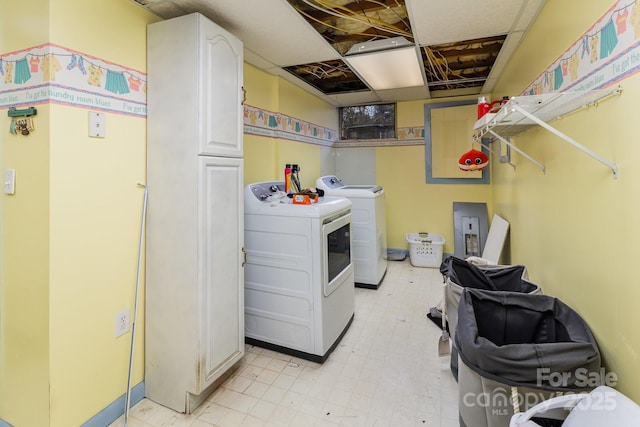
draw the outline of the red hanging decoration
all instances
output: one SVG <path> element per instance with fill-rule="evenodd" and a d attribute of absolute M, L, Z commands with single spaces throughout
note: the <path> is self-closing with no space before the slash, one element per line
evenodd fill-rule
<path fill-rule="evenodd" d="M 489 161 L 488 157 L 484 152 L 473 149 L 463 154 L 458 161 L 458 165 L 461 170 L 466 171 L 478 171 L 483 170 L 487 166 Z"/>

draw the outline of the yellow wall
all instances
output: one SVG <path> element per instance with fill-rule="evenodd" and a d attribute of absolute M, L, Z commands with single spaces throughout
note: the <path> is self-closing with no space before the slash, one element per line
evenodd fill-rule
<path fill-rule="evenodd" d="M 10 121 L 5 112 L 1 117 L 0 148 L 1 170 L 16 169 L 16 194 L 11 196 L 2 193 L 1 198 L 0 297 L 0 419 L 23 421 L 15 425 L 49 425 L 49 419 L 49 336 L 48 323 L 49 309 L 48 302 L 49 190 L 48 186 L 50 145 L 48 136 L 50 113 L 49 107 L 40 106 L 36 122 L 37 131 L 27 138 L 11 135 L 7 131 Z M 34 1 L 23 4 L 2 0 L 0 4 L 0 52 L 9 52 L 46 42 L 49 30 L 48 13 L 48 3 L 44 1 Z M 13 18 L 23 13 L 30 18 L 23 20 Z"/>
<path fill-rule="evenodd" d="M 9 420 L 16 416 L 25 421 L 24 425 L 48 425 L 49 368 L 49 331 L 48 327 L 49 309 L 49 235 L 50 227 L 48 219 L 49 203 L 49 152 L 50 146 L 47 134 L 50 114 L 48 107 L 39 108 L 36 121 L 37 131 L 27 139 L 21 140 L 5 131 L 8 127 L 8 118 L 4 116 L 0 141 L 3 151 L 3 171 L 8 168 L 16 169 L 16 195 L 2 195 L 2 274 L 0 278 L 0 320 L 2 327 L 0 331 L 0 418 Z"/>
<path fill-rule="evenodd" d="M 623 95 L 601 102 L 598 107 L 576 113 L 551 123 L 558 129 L 619 166 L 619 179 L 614 180 L 609 169 L 540 127 L 513 139 L 518 147 L 546 165 L 544 174 L 535 165 L 518 155 L 512 156 L 517 170 L 501 164 L 493 170 L 494 211 L 511 221 L 511 261 L 527 265 L 531 279 L 542 286 L 544 293 L 558 297 L 579 312 L 592 328 L 600 347 L 607 370 L 619 375 L 619 389 L 640 402 L 640 334 L 635 330 L 640 321 L 640 312 L 637 307 L 640 295 L 635 273 L 637 231 L 634 225 L 640 205 L 640 171 L 634 164 L 640 153 L 637 141 L 637 100 L 640 95 L 640 75 L 621 81 Z M 498 96 L 517 95 L 588 29 L 614 3 L 597 0 L 568 0 L 548 2 L 508 66 L 494 93 Z"/>
<path fill-rule="evenodd" d="M 143 190 L 135 185 L 145 179 L 146 122 L 142 118 L 106 113 L 106 138 L 88 138 L 88 109 L 47 104 L 37 106 L 36 131 L 27 137 L 17 137 L 1 131 L 2 169 L 15 168 L 17 172 L 16 195 L 2 195 L 2 273 L 0 287 L 2 305 L 0 355 L 0 418 L 16 426 L 79 426 L 125 393 L 128 369 L 130 333 L 115 339 L 115 315 L 128 307 L 133 315 L 133 299 L 136 275 L 138 241 Z M 81 2 L 70 0 L 15 2 L 2 0 L 0 52 L 9 52 L 49 42 L 141 71 L 146 69 L 146 25 L 158 19 L 128 0 L 101 2 Z M 143 380 L 143 310 L 139 313 L 133 386 Z"/>
<path fill-rule="evenodd" d="M 0 131 L 0 160 L 3 168 L 17 169 L 17 194 L 13 196 L 1 195 L 0 300 L 0 418 L 15 425 L 79 425 L 121 396 L 125 389 L 130 334 L 114 339 L 114 316 L 120 309 L 132 308 L 142 191 L 135 184 L 145 179 L 145 122 L 138 118 L 107 113 L 107 138 L 98 140 L 87 137 L 87 109 L 45 104 L 38 107 L 35 133 L 21 140 Z M 545 293 L 560 297 L 587 319 L 599 341 L 608 369 L 620 375 L 621 390 L 640 401 L 640 390 L 635 381 L 640 375 L 640 336 L 633 329 L 640 321 L 636 306 L 640 293 L 629 267 L 634 265 L 635 214 L 640 208 L 639 173 L 632 162 L 639 156 L 633 119 L 640 90 L 640 76 L 624 80 L 622 96 L 553 123 L 560 129 L 619 165 L 620 178 L 615 181 L 603 166 L 541 129 L 517 137 L 516 144 L 547 164 L 547 174 L 514 153 L 517 170 L 493 161 L 491 185 L 441 185 L 424 183 L 424 146 L 376 148 L 377 179 L 387 192 L 388 247 L 407 248 L 405 233 L 425 230 L 445 235 L 445 252 L 453 252 L 453 201 L 488 202 L 490 212 L 501 214 L 511 222 L 511 262 L 527 264 L 531 278 L 542 286 Z M 0 53 L 51 42 L 141 71 L 145 70 L 145 27 L 157 19 L 128 0 L 81 2 L 70 0 L 15 2 L 0 0 Z M 496 96 L 517 94 L 587 29 L 610 5 L 598 0 L 549 1 L 495 89 Z M 336 109 L 287 82 L 245 64 L 247 104 L 337 129 Z M 301 164 L 302 186 L 309 187 L 320 174 L 321 147 L 309 144 L 245 135 L 245 183 L 282 178 L 282 170 L 286 162 Z M 398 103 L 398 127 L 423 126 L 424 100 Z M 134 385 L 143 379 L 143 318 L 140 312 Z"/>
<path fill-rule="evenodd" d="M 50 289 L 51 426 L 77 425 L 94 415 L 126 391 L 131 332 L 115 339 L 115 315 L 128 308 L 132 317 L 143 191 L 136 183 L 145 183 L 146 121 L 142 118 L 107 113 L 105 139 L 88 138 L 87 109 L 52 106 L 51 130 Z M 95 3 L 70 0 L 55 0 L 51 10 L 51 42 L 142 71 L 146 69 L 146 25 L 159 19 L 127 0 Z M 143 380 L 144 354 L 144 311 L 139 311 L 137 321 L 135 365 L 133 386 Z M 144 307 L 144 277 L 141 278 L 139 307 Z"/>
<path fill-rule="evenodd" d="M 425 184 L 425 165 L 424 146 L 420 146 L 376 148 L 376 157 L 377 183 L 385 188 L 387 222 L 388 248 L 409 249 L 405 234 L 424 231 L 443 235 L 445 240 L 444 253 L 454 253 L 453 206 L 453 202 L 476 202 L 487 203 L 488 210 L 491 211 L 491 185 L 459 185 Z"/>
<path fill-rule="evenodd" d="M 376 160 L 377 184 L 384 186 L 386 197 L 387 231 L 388 247 L 393 248 L 409 249 L 405 234 L 424 231 L 443 235 L 445 240 L 444 253 L 454 253 L 453 206 L 453 202 L 475 202 L 486 203 L 490 214 L 492 210 L 492 186 L 481 184 L 454 184 L 427 184 L 425 176 L 425 150 L 424 145 L 405 147 L 385 147 L 376 149 Z M 424 105 L 429 103 L 453 101 L 445 98 L 434 100 L 401 102 L 397 103 L 397 115 L 398 127 L 424 126 Z"/>
<path fill-rule="evenodd" d="M 607 168 L 540 128 L 514 138 L 518 146 L 545 163 L 548 172 L 544 174 L 533 164 L 513 153 L 516 170 L 492 160 L 492 185 L 446 185 L 424 184 L 424 146 L 376 148 L 376 177 L 387 193 L 388 247 L 407 248 L 405 237 L 407 232 L 426 231 L 441 233 L 446 238 L 445 252 L 453 253 L 453 201 L 487 202 L 490 215 L 496 212 L 510 221 L 511 262 L 526 264 L 531 278 L 542 286 L 545 293 L 559 297 L 578 311 L 592 327 L 600 345 L 607 368 L 620 376 L 620 389 L 636 400 L 640 400 L 640 389 L 634 380 L 639 377 L 640 335 L 632 329 L 640 320 L 635 304 L 640 298 L 640 293 L 630 271 L 635 253 L 633 249 L 634 235 L 632 219 L 640 206 L 637 169 L 632 166 L 638 150 L 634 142 L 637 132 L 633 125 L 635 104 L 640 88 L 640 77 L 635 76 L 622 82 L 624 90 L 622 96 L 602 102 L 596 109 L 587 110 L 554 122 L 554 126 L 618 164 L 621 179 L 613 180 Z M 494 92 L 495 96 L 516 95 L 575 41 L 611 6 L 611 2 L 570 0 L 565 2 L 548 2 L 507 68 Z M 281 141 L 275 142 L 270 160 L 275 161 L 275 169 L 258 175 L 267 179 L 279 177 L 281 166 L 291 158 L 304 158 L 302 177 L 313 167 L 314 148 L 305 151 L 304 144 Z M 424 104 L 431 101 L 398 102 L 398 127 L 420 126 L 424 124 Z M 294 96 L 283 89 L 278 92 L 278 110 L 301 118 L 297 109 L 288 107 Z M 319 120 L 323 115 L 310 114 L 307 120 Z M 250 160 L 253 155 L 249 146 L 244 154 Z"/>
<path fill-rule="evenodd" d="M 247 184 L 255 182 L 283 179 L 276 174 L 277 139 L 244 134 L 244 182 Z M 245 104 L 274 112 L 278 112 L 278 78 L 263 72 L 245 62 L 244 69 L 244 86 L 246 93 Z"/>
<path fill-rule="evenodd" d="M 337 113 L 334 107 L 302 90 L 289 82 L 261 71 L 245 63 L 244 72 L 244 86 L 247 92 L 246 104 L 269 111 L 283 114 L 328 128 L 337 129 Z M 281 139 L 250 135 L 244 135 L 245 154 L 245 183 L 284 179 L 283 172 L 286 163 L 298 164 L 301 169 L 299 175 L 302 188 L 315 187 L 315 179 L 320 176 L 321 163 L 320 146 Z"/>
<path fill-rule="evenodd" d="M 385 187 L 388 241 L 389 248 L 409 249 L 405 234 L 412 232 L 426 231 L 443 235 L 446 241 L 444 252 L 454 253 L 453 216 L 453 201 L 486 202 L 491 213 L 492 186 L 488 185 L 449 185 L 425 183 L 425 160 L 424 145 L 376 148 L 376 164 L 377 184 Z M 269 75 L 245 63 L 245 88 L 247 92 L 247 104 L 252 106 L 298 118 L 327 128 L 338 129 L 338 110 L 283 79 Z M 283 169 L 286 163 L 297 163 L 301 166 L 300 176 L 302 188 L 315 187 L 315 181 L 321 174 L 321 147 L 316 145 L 252 135 L 245 135 L 245 183 L 276 179 L 283 180 Z M 398 127 L 424 127 L 424 104 L 430 102 L 445 102 L 453 100 L 445 98 L 432 101 L 417 101 L 399 102 L 397 108 Z M 357 148 L 339 148 L 335 150 L 357 150 Z"/>
<path fill-rule="evenodd" d="M 49 0 L 51 7 L 50 12 L 51 28 L 50 41 L 68 48 L 93 55 L 143 72 L 146 68 L 146 24 L 161 20 L 142 8 L 128 1 L 121 0 L 104 2 L 80 2 L 76 0 Z"/>
<path fill-rule="evenodd" d="M 317 125 L 334 129 L 338 128 L 336 108 L 300 89 L 296 86 L 279 78 L 279 104 L 280 112 L 287 115 L 300 118 Z M 298 164 L 300 168 L 299 177 L 302 188 L 315 187 L 315 180 L 321 176 L 321 147 L 316 145 L 295 143 L 282 140 L 279 146 L 279 155 L 277 160 L 278 176 L 282 177 L 284 168 L 287 163 Z"/>

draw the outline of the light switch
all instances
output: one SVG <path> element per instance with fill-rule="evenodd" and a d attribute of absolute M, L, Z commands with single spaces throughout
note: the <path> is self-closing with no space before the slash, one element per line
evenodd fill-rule
<path fill-rule="evenodd" d="M 5 169 L 4 180 L 4 193 L 7 194 L 11 195 L 15 194 L 15 169 L 7 169 L 6 171 Z"/>
<path fill-rule="evenodd" d="M 89 136 L 94 137 L 105 138 L 105 114 L 98 112 L 89 112 Z"/>

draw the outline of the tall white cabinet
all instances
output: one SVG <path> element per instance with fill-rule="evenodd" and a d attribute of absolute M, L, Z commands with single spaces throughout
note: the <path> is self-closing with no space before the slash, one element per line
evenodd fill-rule
<path fill-rule="evenodd" d="M 242 117 L 243 45 L 238 39 L 200 14 L 192 14 L 148 25 L 148 64 L 147 169 L 148 206 L 146 252 L 145 391 L 148 398 L 177 411 L 190 413 L 207 397 L 244 354 L 243 198 L 243 122 Z"/>

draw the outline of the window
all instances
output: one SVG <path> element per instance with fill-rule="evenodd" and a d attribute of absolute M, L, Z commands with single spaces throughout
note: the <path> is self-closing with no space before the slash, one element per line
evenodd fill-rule
<path fill-rule="evenodd" d="M 340 119 L 340 139 L 345 140 L 368 139 L 387 139 L 396 137 L 396 104 L 377 104 L 369 105 L 342 107 L 339 109 Z"/>
<path fill-rule="evenodd" d="M 472 148 L 473 134 L 473 127 L 477 119 L 477 102 L 473 100 L 427 104 L 424 108 L 426 183 L 449 184 L 490 184 L 489 166 L 481 171 L 463 172 L 457 166 L 457 161 L 460 155 Z M 482 150 L 489 156 L 489 151 L 482 146 Z"/>

